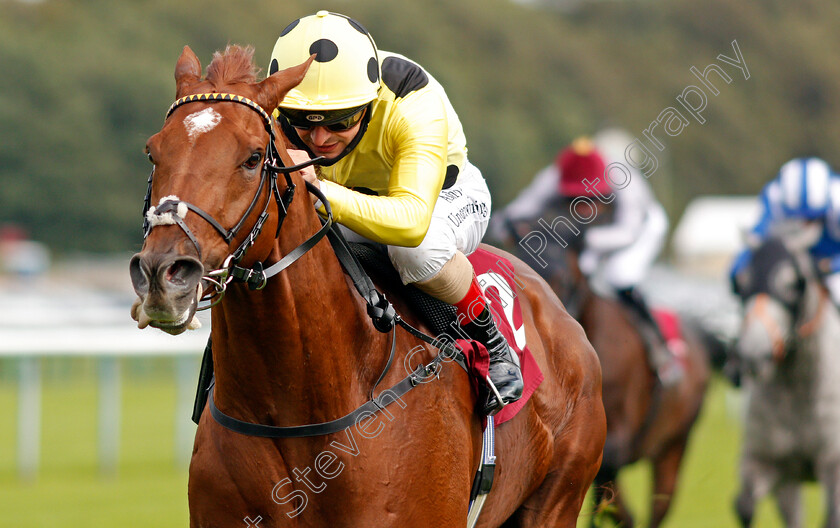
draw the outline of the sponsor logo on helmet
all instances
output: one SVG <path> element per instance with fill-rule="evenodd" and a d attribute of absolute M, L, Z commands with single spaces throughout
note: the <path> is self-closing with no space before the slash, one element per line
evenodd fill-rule
<path fill-rule="evenodd" d="M 324 120 L 325 119 L 324 115 L 318 114 L 310 114 L 306 116 L 306 120 L 313 122 L 319 122 Z"/>

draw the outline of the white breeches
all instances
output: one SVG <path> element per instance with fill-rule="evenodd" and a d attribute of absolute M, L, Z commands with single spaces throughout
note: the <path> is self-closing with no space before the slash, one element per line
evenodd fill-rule
<path fill-rule="evenodd" d="M 653 208 L 649 213 L 636 240 L 628 246 L 610 253 L 601 255 L 586 249 L 582 252 L 580 261 L 581 269 L 585 274 L 590 275 L 600 270 L 599 276 L 613 289 L 620 290 L 634 287 L 644 279 L 649 269 L 659 254 L 664 244 L 668 226 L 667 217 L 661 208 Z"/>
<path fill-rule="evenodd" d="M 417 247 L 387 246 L 389 258 L 399 274 L 403 283 L 408 284 L 426 280 L 434 276 L 452 258 L 456 251 L 469 255 L 476 250 L 483 237 L 488 225 L 491 211 L 491 196 L 486 183 L 478 168 L 467 161 L 455 184 L 441 191 L 434 207 L 429 228 L 423 241 Z M 354 233 L 351 237 L 348 229 L 343 229 L 349 240 L 359 241 L 365 239 Z"/>

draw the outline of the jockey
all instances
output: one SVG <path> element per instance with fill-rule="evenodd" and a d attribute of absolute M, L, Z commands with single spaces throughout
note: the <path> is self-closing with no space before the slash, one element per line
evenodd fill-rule
<path fill-rule="evenodd" d="M 656 199 L 645 178 L 635 170 L 629 173 L 629 182 L 619 190 L 614 192 L 605 174 L 606 163 L 596 146 L 603 147 L 603 152 L 611 154 L 608 160 L 615 161 L 631 141 L 620 144 L 618 153 L 612 152 L 615 131 L 608 130 L 596 135 L 594 144 L 581 138 L 559 153 L 556 163 L 560 174 L 558 193 L 569 202 L 580 196 L 586 196 L 598 203 L 600 212 L 605 213 L 607 218 L 599 218 L 584 230 L 579 261 L 581 271 L 589 277 L 598 276 L 643 323 L 642 332 L 646 336 L 649 362 L 664 386 L 674 386 L 683 378 L 683 368 L 663 335 L 644 298 L 637 288 L 663 247 L 668 227 L 668 220 L 664 209 Z"/>
<path fill-rule="evenodd" d="M 295 162 L 323 155 L 316 169 L 303 170 L 304 179 L 318 186 L 329 200 L 335 221 L 361 237 L 387 246 L 388 256 L 405 284 L 411 284 L 435 298 L 455 306 L 460 328 L 468 338 L 484 343 L 490 355 L 489 377 L 502 401 L 492 391 L 483 409 L 489 415 L 521 397 L 524 386 L 518 358 L 496 326 L 467 255 L 477 250 L 490 218 L 491 196 L 481 172 L 467 160 L 466 141 L 461 124 L 441 85 L 421 66 L 398 54 L 378 50 L 370 34 L 355 20 L 336 13 L 321 11 L 290 23 L 281 33 L 272 52 L 269 74 L 296 65 L 316 55 L 302 83 L 288 93 L 274 113 L 285 134 L 297 150 L 289 150 Z M 319 212 L 326 213 L 318 201 Z"/>
<path fill-rule="evenodd" d="M 822 159 L 811 157 L 792 159 L 784 164 L 776 177 L 763 188 L 759 196 L 760 206 L 759 220 L 748 235 L 753 241 L 759 241 L 769 236 L 773 227 L 783 222 L 798 222 L 819 225 L 821 232 L 809 251 L 818 264 L 832 301 L 840 307 L 840 177 L 832 173 L 830 166 Z M 739 294 L 738 275 L 745 268 L 751 259 L 752 252 L 749 246 L 736 256 L 730 272 L 730 280 L 734 294 Z"/>
<path fill-rule="evenodd" d="M 597 276 L 611 288 L 621 302 L 643 321 L 650 363 L 663 385 L 672 387 L 682 379 L 683 369 L 662 334 L 644 299 L 636 287 L 644 278 L 663 245 L 668 225 L 667 215 L 641 173 L 630 168 L 629 183 L 614 193 L 605 175 L 606 163 L 600 152 L 605 154 L 609 162 L 623 160 L 626 148 L 633 140 L 620 130 L 607 129 L 596 134 L 593 142 L 581 137 L 559 153 L 554 163 L 540 171 L 531 183 L 493 221 L 494 233 L 503 238 L 504 223 L 510 229 L 517 229 L 516 224 L 542 215 L 546 208 L 560 206 L 561 211 L 568 211 L 570 202 L 583 195 L 598 207 L 597 216 L 591 224 L 586 226 L 576 244 L 580 248 L 579 263 L 581 271 L 588 277 Z"/>

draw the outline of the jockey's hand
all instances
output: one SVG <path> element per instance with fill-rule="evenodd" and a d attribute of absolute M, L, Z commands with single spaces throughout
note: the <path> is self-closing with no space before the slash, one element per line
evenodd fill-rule
<path fill-rule="evenodd" d="M 299 170 L 304 180 L 314 185 L 320 189 L 320 186 L 314 166 L 308 166 Z M 311 159 L 308 153 L 302 150 L 292 149 L 287 150 L 294 164 L 302 163 Z M 312 193 L 311 198 L 314 205 L 319 199 Z"/>

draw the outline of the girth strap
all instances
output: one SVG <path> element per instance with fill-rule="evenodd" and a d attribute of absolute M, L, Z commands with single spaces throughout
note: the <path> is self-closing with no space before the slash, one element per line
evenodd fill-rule
<path fill-rule="evenodd" d="M 473 484 L 470 495 L 467 528 L 474 528 L 477 522 L 488 495 L 492 489 L 492 485 L 494 481 L 496 461 L 495 448 L 495 425 L 494 416 L 488 416 L 486 425 L 483 436 L 481 456 L 481 461 L 479 467 L 473 480 Z"/>
<path fill-rule="evenodd" d="M 215 406 L 213 395 L 215 380 L 212 381 L 208 391 L 208 404 L 212 417 L 221 425 L 243 435 L 271 438 L 293 438 L 317 436 L 330 434 L 344 430 L 382 411 L 395 401 L 400 400 L 402 405 L 401 397 L 422 382 L 439 374 L 442 362 L 450 358 L 441 353 L 426 365 L 419 365 L 414 371 L 392 387 L 384 390 L 377 396 L 373 395 L 377 385 L 384 378 L 392 363 L 395 353 L 396 335 L 394 332 L 388 362 L 371 390 L 370 400 L 343 417 L 327 422 L 297 426 L 272 426 L 243 421 L 225 414 Z M 466 370 L 466 366 L 461 357 L 455 358 L 455 361 Z"/>

